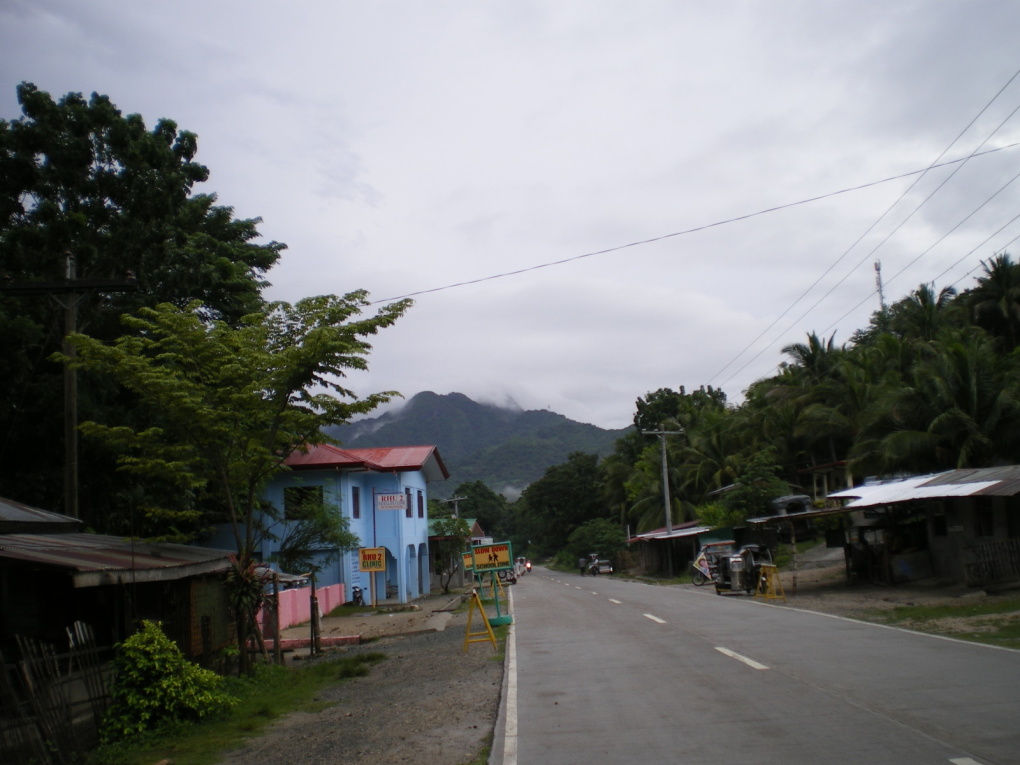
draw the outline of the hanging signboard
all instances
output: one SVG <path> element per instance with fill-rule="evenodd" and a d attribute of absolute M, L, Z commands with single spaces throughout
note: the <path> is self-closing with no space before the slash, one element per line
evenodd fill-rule
<path fill-rule="evenodd" d="M 386 572 L 386 567 L 385 548 L 359 548 L 359 571 L 364 572 Z"/>
<path fill-rule="evenodd" d="M 473 556 L 472 552 L 462 552 L 462 566 L 465 571 L 472 571 L 474 566 Z"/>
<path fill-rule="evenodd" d="M 405 493 L 399 492 L 393 493 L 381 493 L 375 495 L 376 510 L 406 510 L 406 497 Z"/>
<path fill-rule="evenodd" d="M 510 542 L 473 546 L 474 570 L 479 573 L 512 568 L 513 557 Z"/>

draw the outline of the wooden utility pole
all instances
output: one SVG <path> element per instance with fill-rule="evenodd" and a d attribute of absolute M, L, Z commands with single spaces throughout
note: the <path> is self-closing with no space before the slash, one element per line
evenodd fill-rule
<path fill-rule="evenodd" d="M 78 304 L 87 292 L 124 292 L 137 290 L 136 279 L 77 279 L 76 258 L 68 251 L 65 255 L 65 280 L 55 282 L 35 281 L 14 283 L 0 286 L 0 293 L 11 295 L 50 295 L 64 310 L 63 353 L 73 359 L 77 353 L 68 340 L 69 336 L 77 331 Z M 74 518 L 79 518 L 78 482 L 77 373 L 69 363 L 64 366 L 64 514 Z"/>

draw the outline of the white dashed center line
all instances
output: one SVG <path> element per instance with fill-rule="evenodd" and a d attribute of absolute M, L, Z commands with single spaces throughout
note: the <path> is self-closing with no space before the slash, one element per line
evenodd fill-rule
<path fill-rule="evenodd" d="M 716 647 L 716 650 L 747 665 L 752 668 L 758 670 L 766 670 L 770 668 L 747 657 L 743 656 L 724 647 Z"/>

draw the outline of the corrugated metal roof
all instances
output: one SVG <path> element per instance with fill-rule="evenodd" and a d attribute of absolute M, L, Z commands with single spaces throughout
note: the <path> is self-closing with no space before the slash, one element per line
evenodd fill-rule
<path fill-rule="evenodd" d="M 74 587 L 85 587 L 116 583 L 166 581 L 227 569 L 230 565 L 228 551 L 165 543 L 150 543 L 102 535 L 78 533 L 62 534 L 10 534 L 0 536 L 0 557 L 71 570 Z"/>
<path fill-rule="evenodd" d="M 58 533 L 64 531 L 73 531 L 81 528 L 82 522 L 77 519 L 57 513 L 33 507 L 8 499 L 0 497 L 0 533 Z"/>
<path fill-rule="evenodd" d="M 938 474 L 913 477 L 885 483 L 868 484 L 829 494 L 829 498 L 853 498 L 845 507 L 852 509 L 919 500 L 969 496 L 1012 496 L 1020 493 L 1020 466 L 1008 466 L 999 468 L 959 469 Z"/>
<path fill-rule="evenodd" d="M 682 538 L 694 536 L 710 531 L 712 527 L 698 526 L 682 528 L 675 528 L 670 532 L 662 529 L 635 535 L 628 540 L 628 542 L 643 541 L 661 540 Z"/>
<path fill-rule="evenodd" d="M 326 443 L 297 450 L 288 457 L 285 464 L 295 469 L 309 469 L 334 467 L 349 469 L 365 469 L 383 472 L 420 471 L 424 473 L 427 481 L 442 480 L 450 477 L 436 446 L 383 447 L 359 449 L 343 449 Z"/>

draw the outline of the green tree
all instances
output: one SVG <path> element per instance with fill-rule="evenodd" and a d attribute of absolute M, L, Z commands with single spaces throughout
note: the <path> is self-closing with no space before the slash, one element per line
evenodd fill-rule
<path fill-rule="evenodd" d="M 314 497 L 305 497 L 293 507 L 284 520 L 281 510 L 266 504 L 262 505 L 262 527 L 266 536 L 278 541 L 278 548 L 273 558 L 281 570 L 294 573 L 314 571 L 337 560 L 343 551 L 356 549 L 361 545 L 358 536 L 350 531 L 348 519 L 342 515 L 339 506 Z"/>
<path fill-rule="evenodd" d="M 592 553 L 597 553 L 600 559 L 608 559 L 617 562 L 617 555 L 627 547 L 626 535 L 619 525 L 608 519 L 600 518 L 585 522 L 572 532 L 568 539 L 567 551 L 570 555 L 571 563 L 581 557 L 586 557 Z"/>
<path fill-rule="evenodd" d="M 111 344 L 80 334 L 71 338 L 78 351 L 76 364 L 91 373 L 110 377 L 138 398 L 140 428 L 94 422 L 83 423 L 85 434 L 113 446 L 121 453 L 120 468 L 189 499 L 187 507 L 145 507 L 148 517 L 194 532 L 215 518 L 210 511 L 219 510 L 232 525 L 237 551 L 235 579 L 239 587 L 248 580 L 256 544 L 266 525 L 259 498 L 268 479 L 283 468 L 283 461 L 295 448 L 324 440 L 322 426 L 347 422 L 353 415 L 368 412 L 394 394 L 377 393 L 360 400 L 340 382 L 349 369 L 366 369 L 369 346 L 365 338 L 394 323 L 409 306 L 408 300 L 390 304 L 370 318 L 356 318 L 368 303 L 362 291 L 341 297 L 325 296 L 304 299 L 296 304 L 274 303 L 261 312 L 244 318 L 236 329 L 225 321 L 205 319 L 199 302 L 180 309 L 167 303 L 123 318 L 129 332 Z M 255 605 L 242 598 L 236 625 L 241 646 L 255 630 Z"/>
<path fill-rule="evenodd" d="M 773 449 L 767 448 L 753 455 L 740 474 L 736 483 L 731 490 L 722 495 L 720 502 L 725 512 L 722 525 L 740 525 L 748 518 L 769 515 L 771 500 L 789 493 L 789 485 L 777 476 L 782 468 L 775 463 L 775 454 Z"/>
<path fill-rule="evenodd" d="M 854 449 L 855 463 L 870 471 L 885 473 L 900 471 L 923 472 L 956 468 L 989 466 L 1014 461 L 1020 456 L 1020 393 L 1015 363 L 995 352 L 993 339 L 978 330 L 972 330 L 944 340 L 930 357 L 917 362 L 902 386 L 890 388 L 881 409 Z"/>
<path fill-rule="evenodd" d="M 1013 351 L 1020 342 L 1020 264 L 1015 263 L 1009 254 L 1002 254 L 982 263 L 983 275 L 977 279 L 977 285 L 966 294 L 966 302 L 971 308 L 973 322 L 998 339 L 1005 352 Z"/>
<path fill-rule="evenodd" d="M 570 534 L 585 521 L 610 516 L 610 511 L 601 500 L 602 475 L 596 455 L 577 452 L 570 455 L 567 462 L 550 467 L 540 479 L 529 486 L 522 495 L 523 507 L 527 515 L 525 526 L 530 539 L 541 554 L 551 554 L 565 547 Z"/>
<path fill-rule="evenodd" d="M 505 498 L 491 489 L 483 481 L 472 481 L 459 484 L 450 497 L 460 498 L 456 503 L 460 517 L 473 519 L 477 521 L 485 534 L 501 540 L 508 534 L 507 521 L 507 502 Z"/>
<path fill-rule="evenodd" d="M 461 554 L 467 550 L 471 532 L 465 519 L 457 517 L 439 518 L 432 522 L 430 548 L 434 564 L 434 573 L 440 577 L 440 584 L 445 595 L 449 593 L 449 587 L 453 576 L 460 568 L 462 561 Z"/>
<path fill-rule="evenodd" d="M 26 82 L 16 89 L 23 117 L 10 121 L 0 120 L 0 282 L 38 284 L 63 282 L 68 253 L 73 256 L 78 280 L 135 279 L 136 291 L 88 289 L 75 296 L 59 296 L 65 305 L 73 305 L 79 331 L 109 343 L 121 333 L 119 315 L 167 302 L 182 308 L 197 298 L 203 318 L 238 323 L 243 316 L 261 309 L 266 272 L 276 263 L 284 246 L 275 242 L 259 243 L 258 219 L 235 220 L 231 208 L 217 205 L 215 195 L 192 193 L 210 174 L 196 159 L 198 138 L 165 118 L 149 131 L 140 115 L 123 116 L 107 96 L 71 93 L 58 100 Z M 0 462 L 0 493 L 43 507 L 61 507 L 63 369 L 50 360 L 64 334 L 65 308 L 47 294 L 17 295 L 0 290 Z M 87 521 L 127 534 L 127 509 L 139 500 L 138 484 L 113 476 L 115 455 L 97 446 L 81 452 L 81 514 Z M 134 426 L 135 399 L 97 379 L 82 379 L 79 392 L 80 419 L 98 419 Z"/>

